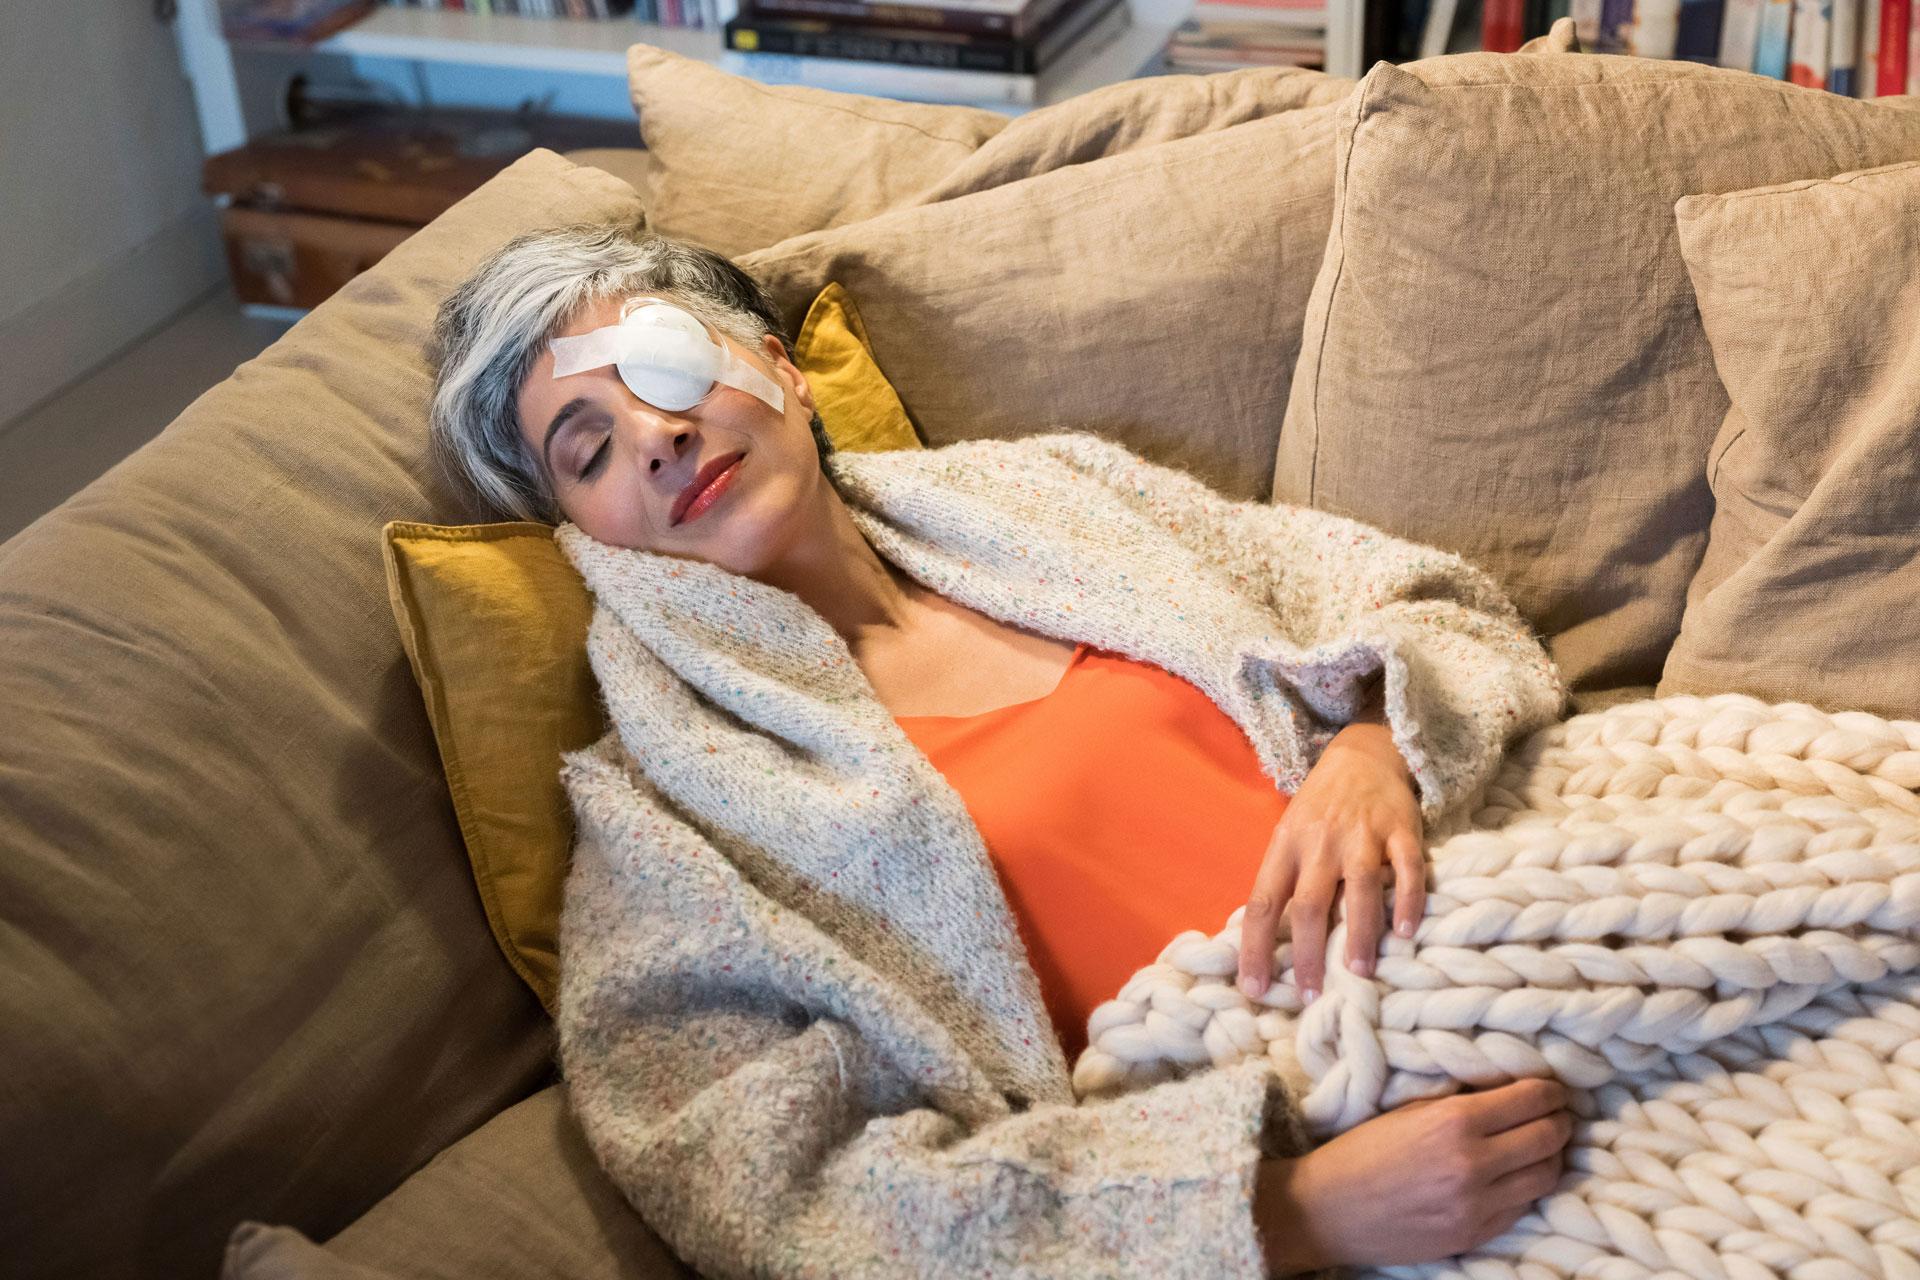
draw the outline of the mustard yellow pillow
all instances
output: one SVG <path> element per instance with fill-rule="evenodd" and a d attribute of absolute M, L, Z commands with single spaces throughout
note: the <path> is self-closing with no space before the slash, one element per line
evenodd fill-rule
<path fill-rule="evenodd" d="M 795 342 L 795 363 L 806 376 L 827 435 L 836 449 L 852 452 L 924 448 L 898 396 L 875 361 L 870 341 L 853 301 L 837 282 L 829 283 L 813 301 Z"/>
<path fill-rule="evenodd" d="M 560 752 L 587 745 L 605 732 L 608 722 L 584 648 L 592 597 L 552 540 L 552 527 L 534 522 L 447 526 L 394 520 L 382 530 L 389 597 L 409 661 L 423 695 L 486 918 L 507 959 L 552 1014 L 558 977 L 557 929 L 572 837 L 571 812 L 558 776 Z M 836 283 L 814 300 L 795 344 L 795 362 L 806 375 L 833 447 L 857 452 L 922 447 L 900 401 L 874 361 L 855 307 Z"/>

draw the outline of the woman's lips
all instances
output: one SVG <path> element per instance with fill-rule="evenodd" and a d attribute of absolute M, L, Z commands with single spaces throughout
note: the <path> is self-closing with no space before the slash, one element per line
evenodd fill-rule
<path fill-rule="evenodd" d="M 679 516 L 673 523 L 677 526 L 692 521 L 713 505 L 731 486 L 738 473 L 740 463 L 744 458 L 744 452 L 738 452 L 716 460 L 717 470 L 703 486 L 695 490 L 693 498 L 687 503 Z"/>

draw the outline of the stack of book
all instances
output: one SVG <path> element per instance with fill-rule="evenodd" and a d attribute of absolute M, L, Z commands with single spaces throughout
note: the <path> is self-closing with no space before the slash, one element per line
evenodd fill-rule
<path fill-rule="evenodd" d="M 711 0 L 687 0 L 683 8 L 681 0 L 513 0 L 384 0 L 387 4 L 397 7 L 550 18 L 595 19 L 634 15 L 646 21 L 677 26 L 717 26 Z"/>
<path fill-rule="evenodd" d="M 1188 18 L 1172 33 L 1162 57 L 1167 71 L 1183 73 L 1205 73 L 1266 65 L 1293 65 L 1322 69 L 1325 65 L 1327 13 L 1325 0 L 1198 0 Z"/>
<path fill-rule="evenodd" d="M 800 84 L 847 92 L 933 102 L 1030 105 L 1044 99 L 1051 82 L 1118 36 L 1131 21 L 1126 0 L 742 0 L 737 13 L 725 21 L 721 67 L 767 83 Z"/>

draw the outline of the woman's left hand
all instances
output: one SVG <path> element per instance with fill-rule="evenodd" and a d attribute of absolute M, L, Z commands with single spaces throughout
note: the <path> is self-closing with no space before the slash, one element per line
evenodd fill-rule
<path fill-rule="evenodd" d="M 1335 734 L 1289 802 L 1271 840 L 1242 918 L 1239 967 L 1241 991 L 1254 998 L 1269 986 L 1279 919 L 1285 910 L 1291 926 L 1295 982 L 1304 1000 L 1311 1001 L 1322 988 L 1329 918 L 1340 883 L 1345 882 L 1349 970 L 1370 977 L 1382 932 L 1384 866 L 1392 866 L 1395 882 L 1395 932 L 1409 938 L 1424 910 L 1423 820 L 1411 773 L 1384 724 L 1352 723 Z"/>

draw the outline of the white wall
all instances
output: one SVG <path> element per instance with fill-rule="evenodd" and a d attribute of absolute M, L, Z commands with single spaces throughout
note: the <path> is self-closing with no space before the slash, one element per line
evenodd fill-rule
<path fill-rule="evenodd" d="M 200 141 L 190 92 L 171 29 L 154 18 L 152 0 L 0 0 L 0 427 L 163 321 L 223 277 L 213 206 L 199 191 Z"/>

